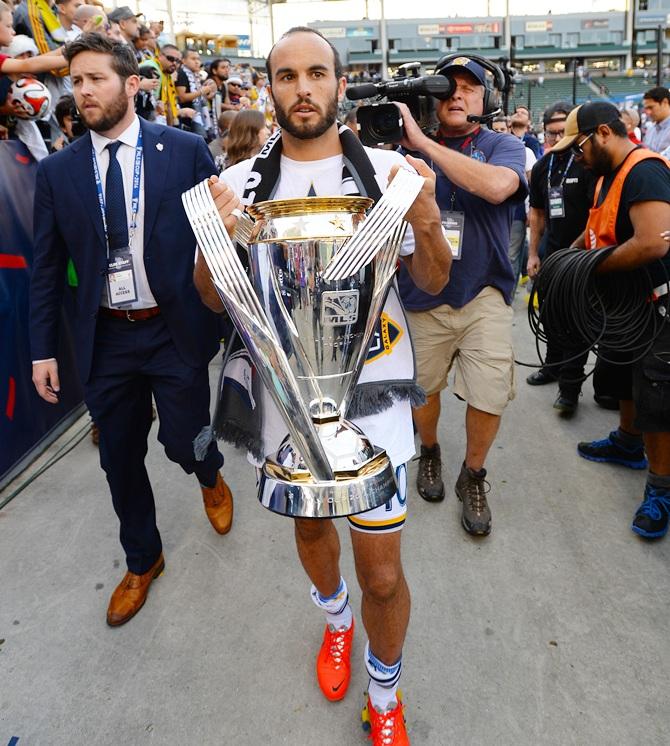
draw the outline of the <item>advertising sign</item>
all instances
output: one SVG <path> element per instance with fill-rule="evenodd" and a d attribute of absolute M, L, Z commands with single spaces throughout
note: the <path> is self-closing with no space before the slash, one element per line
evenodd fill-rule
<path fill-rule="evenodd" d="M 459 35 L 482 34 L 497 34 L 501 32 L 501 24 L 496 21 L 492 22 L 468 23 L 428 24 L 422 24 L 417 27 L 418 34 L 422 36 L 444 36 Z"/>
<path fill-rule="evenodd" d="M 532 33 L 537 32 L 541 33 L 551 31 L 553 27 L 553 21 L 549 20 L 550 21 L 527 21 L 525 24 L 525 33 Z"/>

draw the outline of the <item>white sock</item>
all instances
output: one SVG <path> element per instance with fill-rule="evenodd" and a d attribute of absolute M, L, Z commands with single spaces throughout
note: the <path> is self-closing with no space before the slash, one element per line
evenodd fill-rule
<path fill-rule="evenodd" d="M 366 668 L 370 677 L 368 688 L 368 693 L 373 707 L 381 713 L 393 708 L 398 701 L 397 690 L 402 668 L 402 656 L 394 665 L 388 666 L 380 661 L 370 650 L 368 641 L 365 650 L 365 658 Z"/>
<path fill-rule="evenodd" d="M 352 626 L 353 617 L 349 599 L 347 586 L 345 580 L 341 577 L 337 591 L 331 596 L 323 598 L 314 585 L 312 585 L 310 593 L 313 601 L 320 608 L 325 611 L 327 623 L 336 629 L 348 629 Z"/>

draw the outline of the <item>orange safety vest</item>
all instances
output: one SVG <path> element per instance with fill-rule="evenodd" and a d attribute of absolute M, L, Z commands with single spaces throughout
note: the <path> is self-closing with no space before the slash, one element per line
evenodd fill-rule
<path fill-rule="evenodd" d="M 661 155 L 644 148 L 638 148 L 631 151 L 624 161 L 612 183 L 602 203 L 598 206 L 598 200 L 602 187 L 604 176 L 599 177 L 596 187 L 593 205 L 590 210 L 585 232 L 585 245 L 586 249 L 602 248 L 619 244 L 616 234 L 616 221 L 624 183 L 631 169 L 638 163 L 646 159 L 654 158 L 662 161 L 670 167 L 670 162 Z"/>

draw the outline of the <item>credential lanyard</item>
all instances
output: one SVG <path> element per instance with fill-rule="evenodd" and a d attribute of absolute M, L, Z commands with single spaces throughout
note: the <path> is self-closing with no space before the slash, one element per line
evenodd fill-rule
<path fill-rule="evenodd" d="M 133 175 L 131 206 L 131 220 L 128 231 L 129 235 L 129 245 L 131 247 L 137 226 L 137 217 L 139 209 L 140 193 L 140 181 L 142 165 L 143 146 L 142 131 L 140 126 L 135 152 Z M 101 210 L 101 214 L 107 249 L 107 255 L 109 259 L 109 244 L 108 233 L 105 210 L 105 200 L 103 191 L 101 178 L 94 147 L 92 145 L 92 157 L 94 174 L 99 205 Z M 109 156 L 112 157 L 110 152 Z"/>
<path fill-rule="evenodd" d="M 548 192 L 552 188 L 551 181 L 552 170 L 554 161 L 554 153 L 552 152 L 550 156 L 549 164 L 547 174 L 547 188 Z M 574 154 L 571 154 L 565 169 L 561 180 L 558 186 L 562 187 L 564 183 L 574 159 Z"/>

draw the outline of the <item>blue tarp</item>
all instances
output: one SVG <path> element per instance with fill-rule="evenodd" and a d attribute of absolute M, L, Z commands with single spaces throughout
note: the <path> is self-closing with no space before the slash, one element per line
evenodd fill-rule
<path fill-rule="evenodd" d="M 31 453 L 65 419 L 82 403 L 82 389 L 75 369 L 71 337 L 67 323 L 68 307 L 72 305 L 72 290 L 67 290 L 65 307 L 62 312 L 61 339 L 58 358 L 61 387 L 60 402 L 56 405 L 49 405 L 37 396 L 31 378 L 32 368 L 29 349 L 28 324 L 28 292 L 33 253 L 32 232 L 32 215 L 37 165 L 20 141 L 2 141 L 0 147 L 0 483 L 13 467 Z"/>

